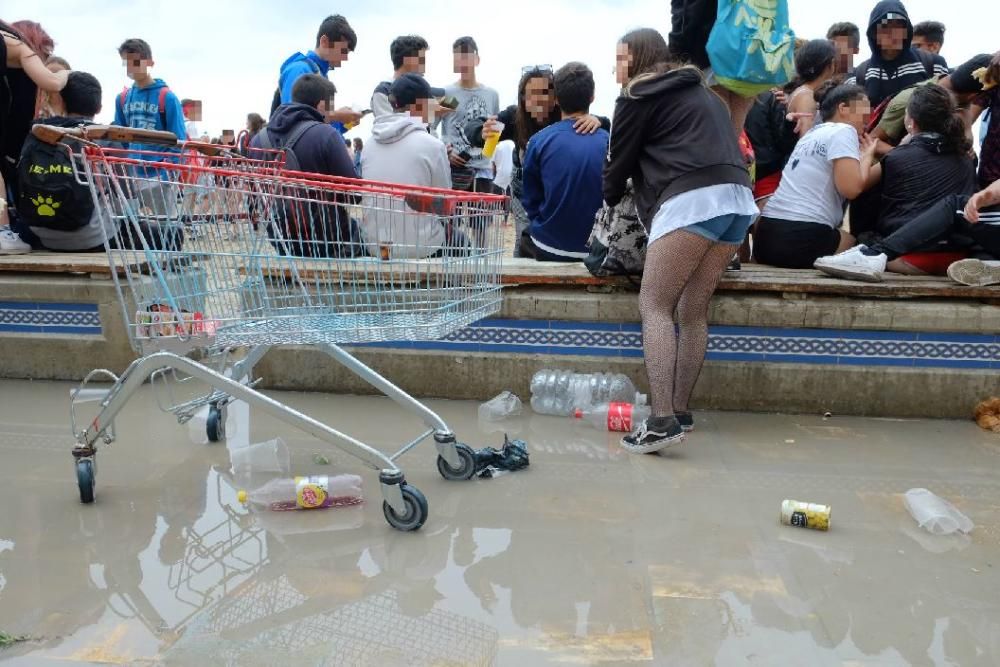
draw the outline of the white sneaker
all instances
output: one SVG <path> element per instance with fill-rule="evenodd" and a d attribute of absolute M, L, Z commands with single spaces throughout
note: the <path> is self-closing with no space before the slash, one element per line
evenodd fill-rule
<path fill-rule="evenodd" d="M 25 254 L 30 253 L 32 249 L 30 245 L 21 240 L 20 236 L 8 227 L 5 227 L 0 230 L 0 254 L 12 255 L 15 254 Z"/>
<path fill-rule="evenodd" d="M 832 276 L 868 282 L 881 282 L 887 263 L 887 257 L 884 253 L 876 256 L 867 256 L 861 252 L 861 246 L 857 246 L 834 256 L 821 257 L 815 261 L 814 268 Z"/>
<path fill-rule="evenodd" d="M 979 287 L 1000 284 L 1000 261 L 986 261 L 975 259 L 967 259 L 955 262 L 950 265 L 947 271 L 948 277 L 957 282 L 969 286 Z"/>

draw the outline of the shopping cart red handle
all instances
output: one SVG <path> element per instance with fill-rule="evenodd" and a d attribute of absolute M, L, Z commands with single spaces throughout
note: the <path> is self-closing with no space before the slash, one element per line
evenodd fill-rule
<path fill-rule="evenodd" d="M 181 144 L 173 133 L 164 131 L 146 130 L 107 125 L 95 125 L 72 127 L 58 127 L 41 124 L 32 127 L 32 134 L 41 141 L 53 145 L 68 137 L 90 142 L 103 141 L 126 143 L 139 143 L 172 147 L 183 147 L 193 149 L 210 156 L 217 155 L 223 151 L 224 147 L 194 142 L 188 142 Z"/>

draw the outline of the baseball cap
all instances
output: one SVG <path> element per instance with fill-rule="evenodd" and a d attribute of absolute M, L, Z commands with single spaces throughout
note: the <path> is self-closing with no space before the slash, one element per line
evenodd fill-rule
<path fill-rule="evenodd" d="M 394 108 L 399 109 L 415 103 L 420 99 L 440 98 L 445 95 L 444 89 L 431 87 L 423 77 L 415 73 L 406 73 L 392 83 L 388 97 L 390 102 Z"/>

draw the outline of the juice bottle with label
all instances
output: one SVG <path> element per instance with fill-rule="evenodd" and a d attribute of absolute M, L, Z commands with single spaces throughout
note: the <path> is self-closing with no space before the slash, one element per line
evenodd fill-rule
<path fill-rule="evenodd" d="M 362 480 L 358 475 L 346 475 L 330 476 L 317 476 L 273 479 L 263 486 L 253 491 L 240 490 L 237 499 L 243 504 L 274 511 L 281 511 L 325 508 L 360 504 L 363 500 L 362 495 Z"/>

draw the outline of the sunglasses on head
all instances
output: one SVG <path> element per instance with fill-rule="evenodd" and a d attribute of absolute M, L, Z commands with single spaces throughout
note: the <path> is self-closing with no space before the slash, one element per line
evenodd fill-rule
<path fill-rule="evenodd" d="M 546 64 L 536 65 L 522 67 L 522 75 L 527 74 L 534 72 L 552 72 L 553 70 L 552 65 Z"/>

